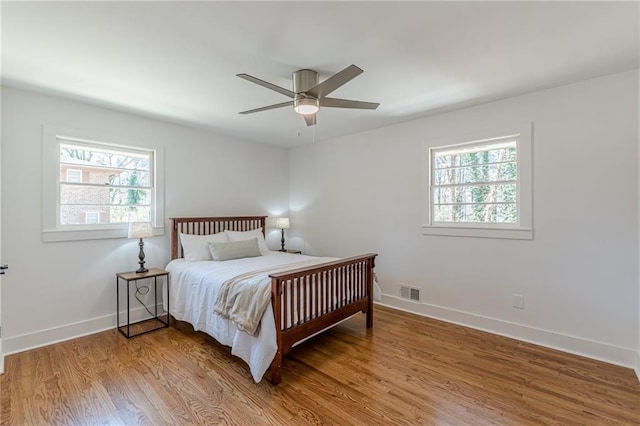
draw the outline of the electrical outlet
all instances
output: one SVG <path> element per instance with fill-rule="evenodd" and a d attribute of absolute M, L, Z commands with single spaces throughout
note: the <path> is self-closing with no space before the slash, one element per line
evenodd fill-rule
<path fill-rule="evenodd" d="M 524 303 L 524 295 L 518 294 L 513 294 L 512 296 L 513 306 L 514 308 L 523 309 L 525 308 Z"/>

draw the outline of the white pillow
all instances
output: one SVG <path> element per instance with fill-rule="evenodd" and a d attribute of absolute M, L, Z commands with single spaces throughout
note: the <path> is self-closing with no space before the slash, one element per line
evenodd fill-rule
<path fill-rule="evenodd" d="M 269 250 L 266 244 L 263 233 L 261 228 L 259 228 L 249 231 L 232 231 L 226 230 L 225 233 L 227 236 L 229 241 L 242 241 L 257 238 L 260 251 L 263 255 L 269 253 Z"/>
<path fill-rule="evenodd" d="M 179 235 L 183 250 L 183 256 L 186 261 L 190 262 L 212 260 L 208 245 L 209 242 L 228 242 L 229 240 L 227 236 L 223 231 L 216 234 L 204 235 L 187 234 L 181 233 Z"/>

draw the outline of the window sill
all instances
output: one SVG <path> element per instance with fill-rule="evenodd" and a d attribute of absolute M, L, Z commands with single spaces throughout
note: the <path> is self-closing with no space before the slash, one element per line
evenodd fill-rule
<path fill-rule="evenodd" d="M 128 229 L 121 228 L 119 229 L 104 229 L 70 230 L 42 230 L 42 242 L 76 241 L 121 238 L 127 238 Z M 160 236 L 164 235 L 164 227 L 154 227 L 153 230 L 154 236 Z"/>
<path fill-rule="evenodd" d="M 499 229 L 495 228 L 474 228 L 447 226 L 438 226 L 422 225 L 422 235 L 445 236 L 465 237 L 486 238 L 509 239 L 533 240 L 533 230 L 524 228 L 503 228 Z"/>

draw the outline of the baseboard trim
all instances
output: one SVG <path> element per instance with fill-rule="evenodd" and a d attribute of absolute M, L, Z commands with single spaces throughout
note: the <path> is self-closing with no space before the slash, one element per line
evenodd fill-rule
<path fill-rule="evenodd" d="M 434 305 L 405 300 L 401 298 L 383 294 L 380 304 L 392 308 L 480 330 L 577 355 L 625 367 L 634 369 L 640 378 L 640 356 L 636 350 L 595 341 L 516 323 Z"/>
<path fill-rule="evenodd" d="M 3 338 L 2 347 L 4 356 L 29 350 L 96 333 L 112 329 L 116 327 L 116 314 L 113 314 L 65 325 L 7 338 Z M 130 315 L 131 323 L 150 318 L 144 307 L 131 309 Z M 120 319 L 126 318 L 126 312 L 121 312 Z M 159 312 L 163 311 L 160 303 L 158 307 Z"/>
<path fill-rule="evenodd" d="M 635 372 L 639 382 L 640 380 L 640 351 L 638 351 L 637 356 L 635 371 Z"/>

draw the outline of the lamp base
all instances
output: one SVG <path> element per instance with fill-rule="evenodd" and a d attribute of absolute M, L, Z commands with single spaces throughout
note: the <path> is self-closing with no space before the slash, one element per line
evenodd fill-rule
<path fill-rule="evenodd" d="M 139 262 L 138 262 L 140 266 L 138 270 L 136 270 L 136 273 L 143 273 L 148 272 L 148 269 L 144 267 L 145 261 L 144 262 L 145 257 L 144 250 L 143 252 L 144 243 L 142 238 L 140 238 L 139 245 L 140 250 L 139 251 Z"/>

